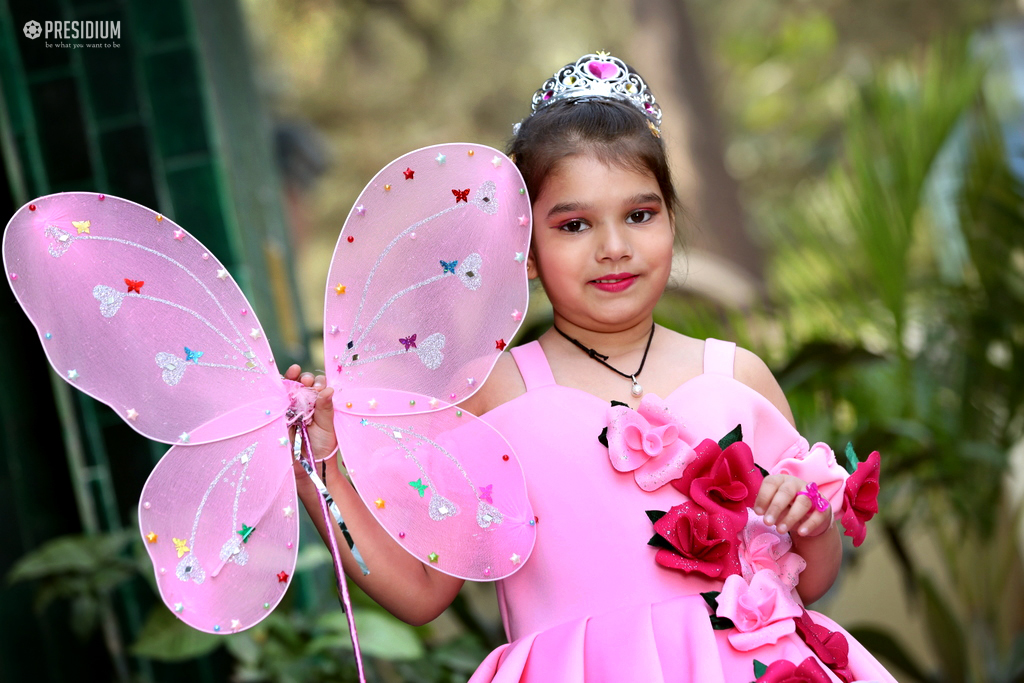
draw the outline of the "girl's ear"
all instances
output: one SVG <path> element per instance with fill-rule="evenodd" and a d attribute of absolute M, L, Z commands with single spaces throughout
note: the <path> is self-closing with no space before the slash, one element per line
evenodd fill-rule
<path fill-rule="evenodd" d="M 537 266 L 532 245 L 529 251 L 528 250 L 526 265 L 527 263 L 527 274 L 529 280 L 535 279 L 540 275 Z"/>

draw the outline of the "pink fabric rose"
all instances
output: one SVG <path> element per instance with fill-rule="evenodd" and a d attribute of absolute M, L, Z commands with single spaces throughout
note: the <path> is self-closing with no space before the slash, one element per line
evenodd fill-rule
<path fill-rule="evenodd" d="M 879 490 L 880 453 L 874 450 L 867 459 L 859 464 L 854 474 L 850 476 L 846 483 L 842 512 L 842 522 L 846 535 L 852 537 L 854 546 L 860 546 L 866 535 L 866 524 L 878 511 L 877 497 Z"/>
<path fill-rule="evenodd" d="M 806 563 L 802 557 L 791 551 L 792 543 L 789 534 L 780 534 L 775 529 L 764 524 L 763 519 L 748 508 L 747 524 L 741 532 L 738 553 L 743 578 L 750 582 L 756 573 L 765 569 L 776 575 L 787 589 L 793 589 L 799 581 L 799 574 L 806 568 Z"/>
<path fill-rule="evenodd" d="M 816 484 L 819 492 L 831 505 L 833 514 L 837 514 L 843 501 L 844 485 L 849 475 L 843 467 L 837 463 L 833 450 L 826 444 L 820 442 L 808 447 L 808 442 L 801 437 L 770 470 L 770 474 L 787 474 Z"/>
<path fill-rule="evenodd" d="M 688 572 L 698 572 L 714 579 L 739 573 L 739 565 L 734 548 L 736 541 L 716 536 L 710 524 L 710 518 L 707 512 L 691 502 L 687 502 L 672 508 L 654 524 L 654 530 L 677 550 L 678 554 L 663 548 L 658 549 L 655 560 L 659 565 Z"/>
<path fill-rule="evenodd" d="M 789 590 L 771 570 L 761 570 L 755 574 L 749 584 L 739 575 L 728 576 L 717 599 L 718 607 L 715 615 L 731 619 L 737 631 L 729 634 L 728 638 L 733 647 L 741 651 L 748 651 L 764 645 L 777 643 L 778 639 L 795 631 L 794 618 L 799 617 L 804 610 L 789 596 Z"/>
<path fill-rule="evenodd" d="M 843 633 L 830 631 L 827 627 L 815 623 L 805 609 L 795 623 L 796 632 L 818 658 L 839 678 L 846 683 L 853 683 L 854 677 L 848 666 L 849 645 Z"/>
<path fill-rule="evenodd" d="M 679 477 L 694 454 L 687 441 L 689 434 L 679 420 L 674 417 L 661 399 L 653 395 L 647 395 L 636 410 L 620 405 L 609 407 L 607 438 L 610 459 L 613 467 L 619 472 L 633 472 L 636 483 L 645 491 L 653 491 Z"/>
<path fill-rule="evenodd" d="M 737 534 L 746 524 L 748 508 L 753 506 L 758 491 L 763 480 L 763 476 L 755 464 L 749 446 L 741 441 L 734 442 L 723 451 L 716 442 L 706 439 L 695 448 L 696 457 L 686 467 L 681 478 L 672 482 L 673 486 L 691 498 L 694 503 L 708 511 L 715 519 L 715 526 L 723 525 L 733 534 Z M 720 530 L 719 537 L 726 537 L 726 532 Z"/>
<path fill-rule="evenodd" d="M 768 666 L 764 674 L 758 678 L 755 683 L 830 683 L 829 677 L 813 657 L 809 657 L 796 666 L 791 662 L 784 660 L 777 661 Z"/>

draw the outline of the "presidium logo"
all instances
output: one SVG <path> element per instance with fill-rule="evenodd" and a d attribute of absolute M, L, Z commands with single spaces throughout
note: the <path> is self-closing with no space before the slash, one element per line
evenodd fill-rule
<path fill-rule="evenodd" d="M 23 26 L 23 32 L 26 37 L 34 41 L 43 35 L 46 47 L 72 48 L 120 47 L 121 33 L 121 21 L 46 21 L 41 25 L 38 21 L 30 20 Z"/>

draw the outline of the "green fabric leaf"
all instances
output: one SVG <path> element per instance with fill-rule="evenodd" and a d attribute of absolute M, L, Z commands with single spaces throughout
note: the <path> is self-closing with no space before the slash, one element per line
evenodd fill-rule
<path fill-rule="evenodd" d="M 753 662 L 753 667 L 755 678 L 760 678 L 766 673 L 768 666 L 756 659 Z"/>
<path fill-rule="evenodd" d="M 723 437 L 718 443 L 719 448 L 725 450 L 730 445 L 743 439 L 741 425 L 737 424 L 735 428 Z"/>
<path fill-rule="evenodd" d="M 598 440 L 603 446 L 607 448 L 609 446 L 608 442 L 607 437 L 608 428 L 606 426 L 601 432 L 599 436 L 598 435 Z"/>
<path fill-rule="evenodd" d="M 658 510 L 647 510 L 646 513 L 652 523 L 655 523 L 668 513 L 667 512 Z"/>
<path fill-rule="evenodd" d="M 711 591 L 700 594 L 713 612 L 710 616 L 711 625 L 714 630 L 726 630 L 736 627 L 730 619 L 716 616 L 718 606 L 717 599 L 721 591 Z"/>
<path fill-rule="evenodd" d="M 767 477 L 770 476 L 768 471 L 759 465 L 755 464 L 757 468 L 761 473 L 763 477 Z"/>
<path fill-rule="evenodd" d="M 860 462 L 853 448 L 852 442 L 848 442 L 845 450 L 846 460 L 847 460 L 846 467 L 848 473 L 852 475 L 856 470 Z"/>
<path fill-rule="evenodd" d="M 674 553 L 678 552 L 668 541 L 656 533 L 648 542 L 648 545 L 658 548 L 662 548 L 670 551 Z"/>

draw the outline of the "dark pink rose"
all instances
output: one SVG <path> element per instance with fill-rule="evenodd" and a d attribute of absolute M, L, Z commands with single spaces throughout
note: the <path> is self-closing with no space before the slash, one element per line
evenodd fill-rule
<path fill-rule="evenodd" d="M 796 629 L 797 633 L 820 660 L 838 677 L 846 683 L 853 683 L 853 676 L 848 667 L 849 645 L 843 633 L 830 631 L 827 627 L 815 623 L 805 609 L 800 616 L 796 621 Z"/>
<path fill-rule="evenodd" d="M 712 529 L 708 512 L 690 501 L 672 508 L 654 524 L 655 531 L 675 548 L 678 554 L 663 548 L 659 549 L 655 558 L 659 565 L 688 572 L 698 572 L 712 578 L 721 578 L 741 572 L 735 546 L 739 543 L 734 534 L 732 540 L 717 537 Z"/>
<path fill-rule="evenodd" d="M 747 523 L 747 508 L 752 507 L 764 477 L 755 464 L 749 446 L 741 441 L 735 442 L 722 451 L 716 442 L 706 439 L 695 448 L 696 457 L 686 466 L 680 479 L 672 482 L 673 486 L 689 497 L 692 501 L 718 519 L 712 522 L 713 526 L 722 525 L 730 531 L 729 536 L 737 534 Z M 722 538 L 727 535 L 723 529 L 716 534 Z"/>
<path fill-rule="evenodd" d="M 874 450 L 867 459 L 859 464 L 856 470 L 846 481 L 841 521 L 845 530 L 845 534 L 853 539 L 854 546 L 860 546 L 866 535 L 866 524 L 878 511 L 877 499 L 879 487 L 880 453 Z"/>
<path fill-rule="evenodd" d="M 761 677 L 757 678 L 756 683 L 829 683 L 830 679 L 827 674 L 816 661 L 813 657 L 808 657 L 798 665 L 785 660 L 780 660 L 772 663 Z"/>

